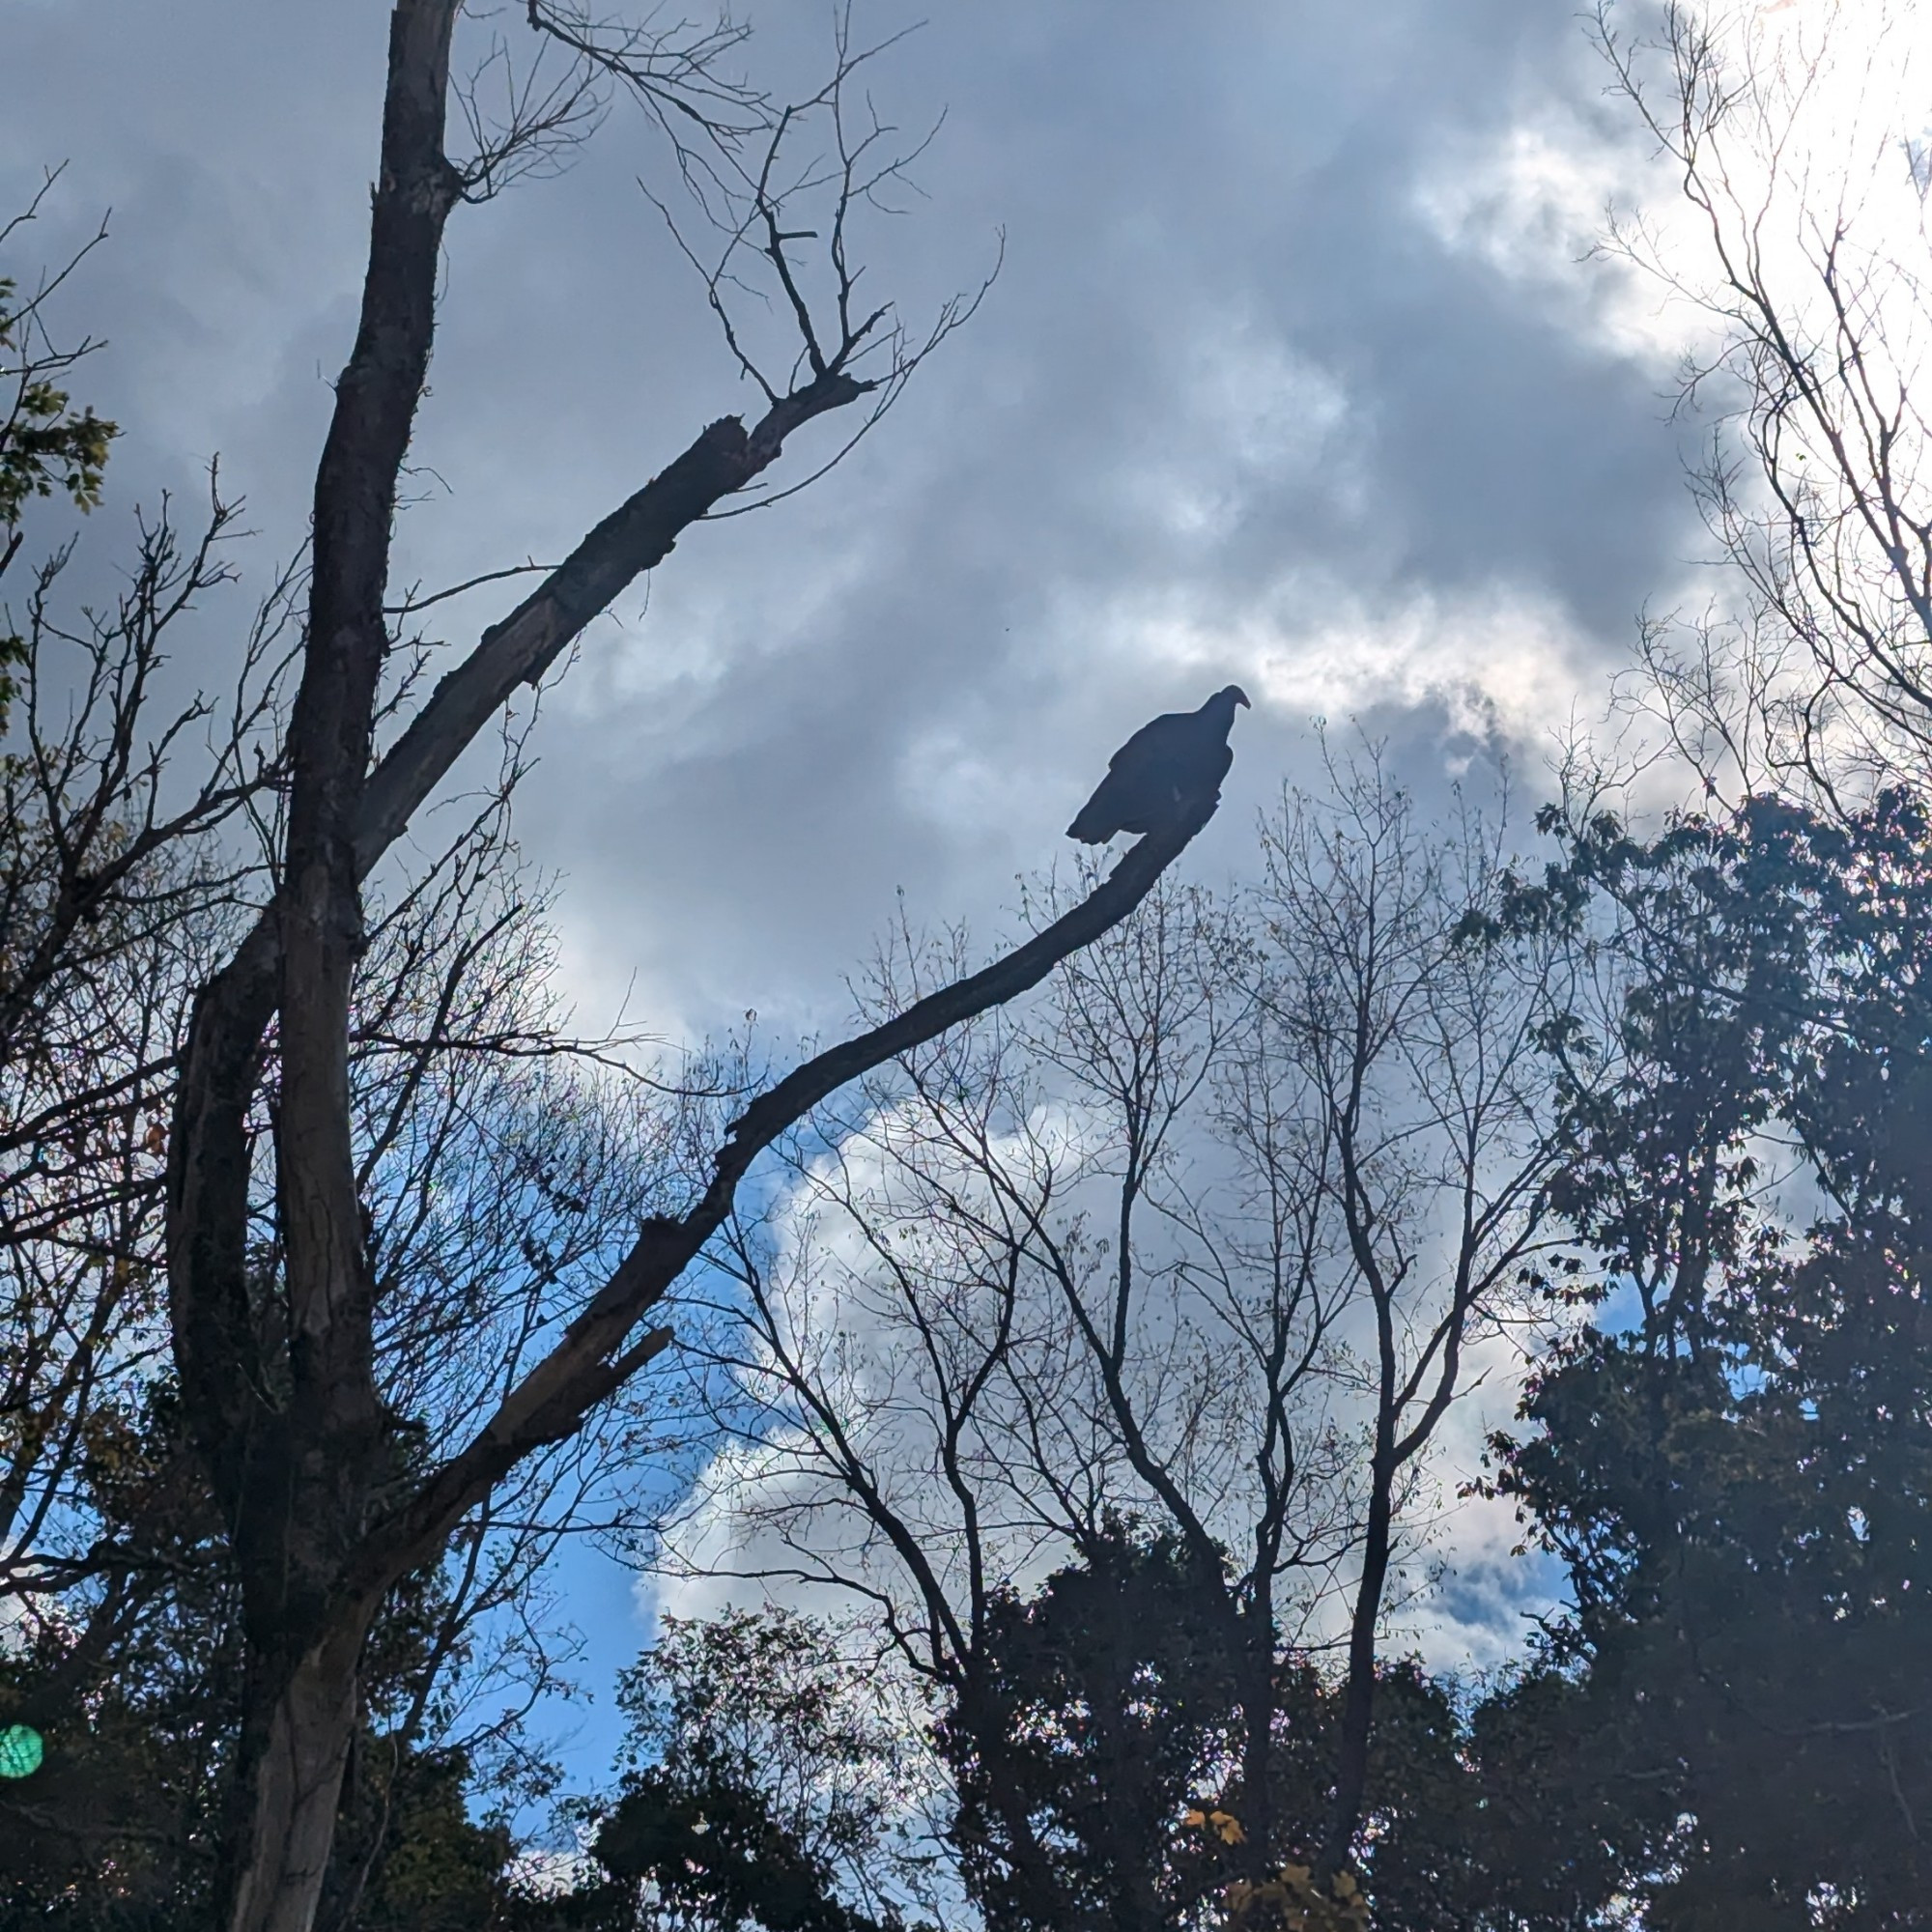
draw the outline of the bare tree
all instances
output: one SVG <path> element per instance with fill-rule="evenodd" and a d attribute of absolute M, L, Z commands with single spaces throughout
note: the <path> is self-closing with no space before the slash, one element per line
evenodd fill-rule
<path fill-rule="evenodd" d="M 375 1354 L 388 1410 L 392 1490 L 488 1412 L 558 1310 L 593 1287 L 682 1169 L 678 1106 L 616 1053 L 636 1042 L 573 1038 L 554 994 L 546 903 L 505 841 L 501 795 L 462 815 L 451 843 L 391 904 L 372 906 L 371 942 L 357 980 L 350 1062 L 352 1107 L 380 1279 Z M 225 1657 L 228 1562 L 205 1483 L 171 1418 L 161 1221 L 166 1056 L 210 953 L 235 926 L 201 905 L 106 950 L 86 981 L 94 998 L 47 1066 L 15 1062 L 14 1089 L 36 1072 L 69 1098 L 108 1085 L 128 1066 L 151 1069 L 152 1091 L 80 1121 L 71 1148 L 42 1146 L 37 1173 L 14 1172 L 15 1212 L 0 1253 L 10 1313 L 0 1588 L 15 1634 L 43 1660 L 10 1715 L 57 1732 L 111 1679 L 132 1707 L 160 1694 L 148 1662 L 173 1628 L 185 1656 Z M 469 1516 L 446 1560 L 417 1567 L 383 1607 L 384 1664 L 363 1684 L 346 1811 L 357 1824 L 355 1863 L 335 1875 L 328 1921 L 345 1923 L 384 1839 L 384 1815 L 404 1762 L 423 1747 L 460 1752 L 503 1787 L 537 1769 L 520 1743 L 519 1719 L 555 1681 L 570 1636 L 540 1580 L 556 1539 L 596 1520 L 618 1444 L 599 1429 L 530 1466 Z M 141 1835 L 143 1800 L 37 1807 L 48 1835 L 71 1842 L 78 1866 Z M 277 1332 L 277 1232 L 271 1175 L 264 1173 L 252 1203 L 251 1288 L 257 1319 Z M 156 1881 L 182 1885 L 206 1823 L 201 1784 L 183 1798 Z M 205 1683 L 208 1780 L 224 1776 L 226 1685 Z M 270 1135 L 271 1086 L 249 1124 L 259 1146 Z"/>
<path fill-rule="evenodd" d="M 1554 994 L 1555 950 L 1497 944 L 1477 918 L 1508 854 L 1476 816 L 1435 834 L 1374 759 L 1336 771 L 1329 799 L 1292 798 L 1264 834 L 1264 880 L 1227 907 L 1170 885 L 1059 977 L 1036 1008 L 995 1014 L 896 1062 L 789 1149 L 792 1186 L 732 1236 L 738 1290 L 716 1312 L 750 1318 L 711 1361 L 716 1414 L 741 1436 L 684 1516 L 665 1526 L 656 1559 L 706 1575 L 847 1591 L 871 1607 L 902 1656 L 996 1766 L 1007 1717 L 986 1688 L 986 1630 L 997 1594 L 1102 1545 L 1122 1519 L 1169 1534 L 1218 1590 L 1219 1639 L 1238 1664 L 1240 1738 L 1220 1800 L 1240 1819 L 1252 1876 L 1295 1848 L 1332 1875 L 1357 1855 L 1378 1646 L 1402 1542 L 1425 1524 L 1424 1461 L 1445 1414 L 1471 1383 L 1470 1349 L 1512 1305 L 1518 1275 L 1539 1241 L 1549 1148 L 1536 1030 Z M 1346 1691 L 1327 1818 L 1280 1817 L 1273 1756 L 1282 1644 L 1346 1656 Z M 874 983 L 882 1006 L 951 971 L 953 955 L 900 940 Z M 1002 1854 L 1053 1896 L 1033 1821 L 1011 1806 Z"/>
<path fill-rule="evenodd" d="M 372 915 L 370 945 L 356 979 L 349 1061 L 357 1176 L 375 1288 L 373 1350 L 389 1450 L 376 1501 L 394 1500 L 473 1433 L 526 1371 L 531 1354 L 624 1253 L 643 1213 L 674 1203 L 683 1191 L 686 1105 L 636 1064 L 637 1038 L 575 1037 L 554 991 L 554 949 L 545 921 L 552 895 L 519 864 L 506 837 L 507 790 L 466 820 L 442 859 Z M 399 1581 L 382 1614 L 413 1613 L 423 1633 L 411 1668 L 377 1687 L 363 1680 L 339 1816 L 355 1827 L 351 1856 L 335 1859 L 318 1922 L 347 1928 L 387 1843 L 389 1811 L 406 1762 L 424 1747 L 463 1756 L 502 1800 L 546 1789 L 554 1773 L 525 1745 L 522 1722 L 540 1698 L 566 1690 L 576 1635 L 543 1574 L 559 1540 L 608 1526 L 611 1468 L 635 1465 L 639 1453 L 599 1416 L 579 1436 L 528 1461 L 469 1512 L 449 1542 Z M 271 1188 L 255 1205 L 261 1252 L 272 1258 L 280 1234 Z M 675 1423 L 665 1413 L 650 1446 L 668 1442 Z"/>
<path fill-rule="evenodd" d="M 1676 744 L 1715 792 L 1796 784 L 1833 796 L 1923 771 L 1932 737 L 1932 495 L 1923 407 L 1914 399 L 1924 379 L 1932 168 L 1917 115 L 1923 88 L 1904 10 L 1889 6 L 1663 7 L 1655 33 L 1625 33 L 1608 0 L 1597 10 L 1597 38 L 1620 90 L 1677 176 L 1691 232 L 1688 242 L 1639 212 L 1614 215 L 1605 245 L 1681 299 L 1704 333 L 1684 365 L 1684 396 L 1716 412 L 1709 456 L 1691 479 L 1708 525 L 1744 592 L 1742 609 L 1720 603 L 1702 620 L 1648 622 L 1643 638 L 1644 687 Z"/>
<path fill-rule="evenodd" d="M 260 607 L 227 701 L 198 696 L 172 713 L 156 713 L 156 681 L 179 634 L 233 573 L 226 557 L 241 506 L 223 496 L 212 471 L 206 517 L 185 532 L 168 499 L 138 523 L 136 556 L 118 596 L 69 617 L 63 594 L 76 541 L 70 535 L 26 568 L 24 607 L 0 612 L 0 726 L 11 740 L 0 765 L 0 1065 L 11 1088 L 0 1122 L 0 1209 L 7 1232 L 21 1238 L 53 1225 L 31 1205 L 56 1147 L 71 1156 L 89 1135 L 128 1114 L 153 1110 L 173 1040 L 160 1025 L 130 1059 L 120 1011 L 132 989 L 117 975 L 130 954 L 154 972 L 156 946 L 243 895 L 248 861 L 216 850 L 214 836 L 271 792 L 278 777 L 268 758 L 279 671 L 287 662 L 294 573 L 285 574 Z M 0 574 L 20 562 L 28 535 L 23 520 L 40 499 L 63 496 L 83 512 L 98 506 L 113 425 L 75 406 L 61 384 L 99 343 L 54 336 L 54 300 L 105 231 L 24 297 L 0 277 L 0 382 L 8 395 L 0 434 Z M 0 227 L 0 245 L 14 244 L 56 184 L 52 176 L 23 214 Z M 205 757 L 185 783 L 178 754 L 190 742 Z M 67 1188 L 56 1216 L 71 1211 L 71 1171 L 61 1170 Z M 150 1001 L 132 1002 L 152 1021 Z"/>
<path fill-rule="evenodd" d="M 792 1184 L 768 1211 L 734 1224 L 727 1266 L 742 1290 L 712 1309 L 711 1391 L 719 1423 L 744 1445 L 719 1458 L 686 1522 L 669 1524 L 658 1559 L 703 1572 L 853 1592 L 877 1617 L 901 1664 L 998 1765 L 1010 1721 L 991 1681 L 988 1634 L 1003 1591 L 1072 1553 L 1098 1548 L 1120 1516 L 1173 1508 L 1218 1577 L 1227 1491 L 1237 1484 L 1254 1364 L 1221 1323 L 1189 1323 L 1190 1243 L 1160 1239 L 1167 1213 L 1179 1232 L 1200 1220 L 1177 1143 L 1205 1106 L 1214 1060 L 1251 999 L 1238 975 L 1239 940 L 1225 912 L 1202 895 L 1168 885 L 1053 982 L 1035 1009 L 1000 1012 L 899 1058 L 785 1149 Z M 965 938 L 924 947 L 903 928 L 868 986 L 868 1004 L 887 1011 L 959 970 Z M 1017 1788 L 995 1774 L 986 1780 L 1009 1858 L 1036 1902 L 1058 1895 L 1045 1849 Z M 1073 895 L 1047 889 L 1028 909 L 1043 920 Z M 1291 1366 L 1271 1392 L 1290 1402 Z M 1316 1541 L 1314 1510 L 1297 1529 Z"/>
<path fill-rule="evenodd" d="M 1264 898 L 1272 942 L 1266 997 L 1300 1118 L 1312 1120 L 1324 1169 L 1320 1185 L 1350 1290 L 1368 1319 L 1358 1354 L 1369 1438 L 1360 1548 L 1349 1622 L 1347 1684 L 1331 1809 L 1319 1848 L 1318 1870 L 1339 1871 L 1354 1850 L 1367 1776 L 1378 1634 L 1401 1504 L 1444 1416 L 1467 1384 L 1469 1347 L 1510 1308 L 1519 1276 L 1539 1246 L 1554 1152 L 1539 1028 L 1562 1004 L 1563 952 L 1545 939 L 1505 944 L 1481 919 L 1506 865 L 1502 826 L 1472 819 L 1434 837 L 1417 825 L 1413 804 L 1376 759 L 1353 769 L 1332 769 L 1333 799 L 1294 801 L 1269 836 Z"/>
<path fill-rule="evenodd" d="M 227 1840 L 224 1918 L 235 1932 L 308 1932 L 329 1864 L 365 1641 L 388 1594 L 497 1506 L 520 1474 L 565 1444 L 670 1341 L 644 1319 L 724 1225 L 753 1158 L 839 1085 L 1027 988 L 1130 912 L 1215 809 L 1206 797 L 1137 846 L 1091 895 L 1018 949 L 804 1064 L 744 1107 L 678 1199 L 638 1201 L 626 1252 L 592 1292 L 548 1303 L 517 1348 L 442 1406 L 457 1422 L 414 1457 L 397 1395 L 412 1393 L 408 1366 L 462 1383 L 463 1350 L 445 1360 L 425 1321 L 397 1338 L 384 1329 L 395 1236 L 376 1207 L 412 1226 L 407 1193 L 385 1201 L 355 1107 L 358 995 L 372 951 L 365 884 L 454 761 L 520 684 L 539 681 L 595 615 L 692 525 L 755 486 L 794 433 L 819 415 L 893 395 L 923 355 L 971 310 L 955 302 L 918 339 L 856 302 L 849 222 L 895 178 L 880 128 L 847 121 L 848 80 L 867 54 L 841 42 L 833 82 L 800 107 L 780 107 L 722 76 L 735 34 L 609 27 L 532 4 L 527 24 L 574 64 L 556 80 L 507 85 L 505 119 L 487 113 L 496 46 L 473 69 L 469 92 L 451 76 L 459 0 L 398 0 L 391 22 L 382 146 L 361 316 L 317 470 L 298 684 L 278 762 L 287 772 L 287 816 L 273 824 L 272 894 L 221 965 L 196 986 L 167 1130 L 166 1280 L 171 1341 L 184 1407 L 224 1522 L 238 1579 L 245 1683 Z M 686 181 L 724 225 L 731 251 L 709 288 L 716 302 L 745 267 L 763 267 L 797 335 L 790 374 L 768 377 L 758 422 L 723 416 L 603 521 L 379 744 L 398 655 L 384 602 L 397 490 L 434 335 L 437 270 L 447 216 L 553 155 L 596 117 L 607 82 L 630 90 L 671 136 Z M 800 214 L 817 196 L 823 254 L 815 276 L 799 265 Z M 480 145 L 453 160 L 445 137 L 454 97 Z M 830 161 L 790 160 L 817 126 L 830 126 Z M 439 1056 L 457 1046 L 448 1016 L 431 1018 Z M 258 1181 L 272 1185 L 266 1268 Z M 747 366 L 769 366 L 732 327 Z"/>
<path fill-rule="evenodd" d="M 158 1258 L 165 1109 L 189 996 L 251 887 L 252 862 L 224 836 L 274 792 L 279 774 L 269 756 L 279 671 L 287 660 L 292 573 L 277 582 L 256 613 L 229 696 L 162 708 L 156 694 L 165 660 L 231 572 L 225 556 L 239 510 L 211 478 L 206 516 L 185 531 L 168 500 L 138 522 L 134 558 L 118 594 L 70 616 L 66 586 L 77 541 L 70 530 L 37 554 L 27 550 L 31 524 L 47 497 L 97 508 L 114 425 L 74 405 L 65 384 L 99 343 L 57 333 L 60 297 L 99 235 L 23 295 L 14 279 L 0 280 L 0 377 L 9 394 L 0 431 L 0 573 L 13 567 L 24 600 L 0 612 L 0 1597 L 28 1637 L 60 1593 L 79 1586 L 92 1599 L 59 1603 L 73 1638 L 44 1695 L 75 1698 L 148 1599 L 129 1549 L 95 1535 L 80 1498 L 84 1470 L 110 1471 L 128 1447 L 128 1421 L 165 1349 Z M 15 248 L 56 184 L 51 176 L 23 214 L 0 229 L 0 243 Z M 191 775 L 181 770 L 187 746 L 203 757 Z"/>

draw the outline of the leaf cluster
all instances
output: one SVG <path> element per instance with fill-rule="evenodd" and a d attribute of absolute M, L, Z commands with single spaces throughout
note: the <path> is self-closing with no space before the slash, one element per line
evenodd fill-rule
<path fill-rule="evenodd" d="M 1631 1315 L 1583 1332 L 1549 1357 L 1523 1406 L 1535 1433 L 1500 1440 L 1502 1482 L 1570 1569 L 1576 1613 L 1550 1634 L 1544 1673 L 1518 1707 L 1589 1776 L 1565 1778 L 1573 1798 L 1616 1792 L 1634 1883 L 1657 1927 L 1810 1924 L 1864 1928 L 1918 1923 L 1932 1882 L 1919 1835 L 1932 1807 L 1932 1721 L 1918 1664 L 1932 1637 L 1932 822 L 1918 794 L 1894 788 L 1859 812 L 1829 816 L 1757 800 L 1728 818 L 1688 821 L 1647 846 L 1578 840 L 1578 861 L 1612 902 L 1634 975 L 1592 1082 L 1577 1082 L 1569 1216 Z"/>

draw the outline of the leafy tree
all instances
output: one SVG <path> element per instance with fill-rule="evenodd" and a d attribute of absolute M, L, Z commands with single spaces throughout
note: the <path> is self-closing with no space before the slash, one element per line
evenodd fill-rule
<path fill-rule="evenodd" d="M 1568 873 L 1545 883 L 1544 907 L 1602 894 L 1638 968 L 1611 1037 L 1590 1054 L 1571 1038 L 1572 1214 L 1596 1269 L 1595 1294 L 1634 1290 L 1631 1325 L 1587 1329 L 1551 1353 L 1524 1406 L 1539 1433 L 1504 1444 L 1503 1482 L 1568 1563 L 1577 1608 L 1552 1638 L 1549 1679 L 1516 1690 L 1517 1718 L 1538 1697 L 1545 1733 L 1593 1767 L 1583 1816 L 1615 1793 L 1649 1924 L 1690 1932 L 1720 1926 L 1904 1927 L 1925 1923 L 1932 1877 L 1920 1834 L 1932 1808 L 1932 1718 L 1919 1691 L 1932 1625 L 1932 822 L 1919 796 L 1894 788 L 1864 810 L 1830 816 L 1758 800 L 1731 818 L 1689 819 L 1646 845 L 1602 820 L 1577 836 Z"/>
<path fill-rule="evenodd" d="M 1375 1731 L 1365 1785 L 1360 1881 L 1322 1885 L 1315 1863 L 1332 1801 L 1336 1740 L 1347 1719 L 1348 1683 L 1274 1639 L 1267 1767 L 1273 1803 L 1266 1841 L 1253 1841 L 1242 1696 L 1249 1641 L 1228 1631 L 1221 1577 L 1203 1577 L 1179 1542 L 1116 1524 L 1084 1562 L 1057 1573 L 1032 1597 L 1002 1591 L 988 1631 L 986 1683 L 975 1702 L 957 1701 L 937 1731 L 958 1792 L 952 1833 L 967 1889 L 988 1926 L 1006 1932 L 1200 1925 L 1225 1914 L 1234 1924 L 1351 1925 L 1365 1899 L 1378 1923 L 1415 1932 L 1471 1932 L 1493 1925 L 1484 1782 L 1475 1771 L 1463 1699 L 1408 1662 L 1383 1663 L 1377 1676 Z"/>
<path fill-rule="evenodd" d="M 372 1861 L 376 1876 L 354 1911 L 355 1932 L 471 1932 L 496 1920 L 504 1907 L 513 1841 L 508 1828 L 499 1822 L 480 1825 L 471 1821 L 467 1801 L 472 1766 L 462 1752 L 406 1752 L 390 1771 L 381 1857 Z"/>
<path fill-rule="evenodd" d="M 22 295 L 16 277 L 0 273 L 0 577 L 4 577 L 26 540 L 19 523 L 29 501 L 60 495 L 83 511 L 99 506 L 109 444 L 119 430 L 86 405 L 77 410 L 60 378 L 99 345 L 87 339 L 63 347 L 49 334 L 46 311 L 49 296 L 78 264 L 78 256 L 33 293 Z M 16 690 L 14 671 L 26 659 L 26 645 L 18 635 L 0 626 L 0 734 L 4 734 Z M 24 211 L 0 224 L 0 251 L 5 251 L 24 226 L 34 220 L 56 177 L 51 175 Z"/>
<path fill-rule="evenodd" d="M 6 413 L 0 417 L 0 523 L 8 531 L 7 562 L 17 546 L 20 512 L 30 498 L 65 495 L 81 510 L 99 506 L 108 445 L 119 430 L 85 405 L 77 411 L 57 379 L 99 346 L 88 338 L 71 346 L 58 346 L 48 333 L 45 313 L 48 295 L 78 266 L 78 255 L 33 294 L 22 296 L 14 277 L 0 276 L 0 381 L 7 392 Z M 25 210 L 0 225 L 0 248 L 12 242 L 19 230 L 35 219 L 58 174 L 51 175 Z"/>
<path fill-rule="evenodd" d="M 140 1426 L 116 1439 L 101 1435 L 82 1480 L 94 1488 L 95 1520 L 123 1543 L 123 1563 L 97 1617 L 80 1640 L 56 1618 L 41 1621 L 33 1642 L 0 1660 L 0 1709 L 43 1728 L 48 1749 L 42 1773 L 0 1793 L 0 1926 L 60 1924 L 81 1932 L 203 1927 L 214 1904 L 219 1829 L 241 1711 L 239 1604 L 217 1511 L 184 1436 L 178 1398 L 164 1379 L 149 1385 Z M 435 1746 L 396 1719 L 438 1676 L 436 1650 L 458 1607 L 440 1570 L 406 1578 L 373 1632 L 365 1662 L 364 1703 L 346 1778 L 338 1854 L 320 1922 L 396 1930 L 483 1923 L 506 1889 L 511 1837 L 500 1824 L 472 1825 L 467 1801 L 505 1795 L 469 1749 Z"/>
<path fill-rule="evenodd" d="M 968 1889 L 991 1927 L 1060 1926 L 1151 1928 L 1174 1922 L 1227 1876 L 1214 1840 L 1182 1824 L 1184 1802 L 1218 1786 L 1236 1750 L 1238 1652 L 1228 1636 L 1224 1578 L 1198 1577 L 1190 1554 L 1173 1538 L 1144 1539 L 1115 1525 L 1080 1566 L 1059 1571 L 1030 1599 L 1009 1588 L 997 1594 L 984 1631 L 984 1674 L 970 1696 L 956 1700 L 937 1734 L 958 1794 L 952 1833 Z"/>
<path fill-rule="evenodd" d="M 753 1921 L 770 1932 L 864 1932 L 899 1924 L 923 1903 L 931 1855 L 917 1843 L 920 1756 L 918 1732 L 881 1692 L 877 1658 L 842 1649 L 839 1631 L 793 1612 L 733 1610 L 710 1622 L 667 1618 L 662 1639 L 621 1680 L 619 1702 L 631 1718 L 628 1775 L 595 1839 L 596 1858 L 618 1878 L 650 1881 L 664 1903 L 693 1923 L 727 1932 Z"/>

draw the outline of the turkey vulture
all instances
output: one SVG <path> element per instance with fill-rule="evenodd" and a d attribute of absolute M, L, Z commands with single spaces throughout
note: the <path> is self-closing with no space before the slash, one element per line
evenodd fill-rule
<path fill-rule="evenodd" d="M 1090 843 L 1102 843 L 1118 833 L 1146 834 L 1173 822 L 1183 807 L 1215 795 L 1234 759 L 1228 739 L 1236 706 L 1247 707 L 1251 702 L 1239 686 L 1231 685 L 1218 692 L 1194 712 L 1162 715 L 1141 728 L 1114 754 L 1106 777 L 1068 828 L 1068 837 Z"/>

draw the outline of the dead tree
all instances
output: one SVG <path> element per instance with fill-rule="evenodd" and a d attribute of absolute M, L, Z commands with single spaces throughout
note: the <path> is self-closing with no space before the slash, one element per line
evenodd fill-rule
<path fill-rule="evenodd" d="M 971 309 L 954 303 L 923 342 L 910 342 L 884 311 L 857 312 L 846 222 L 894 172 L 876 150 L 884 129 L 850 128 L 840 85 L 863 56 L 841 46 L 838 75 L 804 111 L 776 109 L 718 79 L 719 38 L 611 33 L 533 3 L 529 22 L 578 62 L 555 88 L 512 90 L 512 117 L 463 165 L 445 151 L 457 0 L 398 0 L 391 22 L 382 148 L 360 319 L 317 470 L 302 666 L 287 736 L 288 802 L 272 899 L 195 999 L 172 1116 L 167 1173 L 167 1287 L 173 1347 L 186 1410 L 228 1524 L 242 1592 L 246 1681 L 228 1841 L 225 1917 L 233 1932 L 308 1932 L 329 1859 L 363 1639 L 387 1591 L 428 1560 L 525 1461 L 566 1439 L 671 1340 L 644 1320 L 725 1221 L 740 1181 L 758 1152 L 843 1082 L 1029 986 L 1130 911 L 1213 811 L 1211 799 L 1136 847 L 1087 899 L 1017 951 L 808 1062 L 750 1103 L 716 1149 L 709 1175 L 681 1213 L 649 1216 L 625 1259 L 479 1425 L 399 1492 L 389 1483 L 392 1422 L 375 1368 L 378 1293 L 350 1105 L 350 1015 L 364 934 L 363 884 L 463 750 L 520 684 L 536 682 L 621 589 L 662 561 L 690 524 L 756 484 L 796 431 L 821 414 L 890 398 L 926 351 Z M 715 298 L 749 253 L 764 263 L 801 334 L 795 380 L 768 382 L 760 419 L 721 418 L 597 526 L 434 690 L 380 756 L 376 734 L 392 640 L 384 612 L 397 486 L 432 346 L 438 262 L 447 216 L 465 200 L 484 197 L 592 113 L 599 75 L 622 84 L 688 137 L 686 160 L 724 212 L 726 242 Z M 250 1237 L 253 1110 L 271 1080 L 278 1320 L 262 1322 Z M 793 200 L 822 190 L 832 208 L 821 308 L 794 262 Z M 814 114 L 831 128 L 829 161 L 786 177 L 788 145 Z"/>
<path fill-rule="evenodd" d="M 1669 313 L 1690 317 L 1683 397 L 1715 413 L 1707 459 L 1693 470 L 1692 489 L 1719 553 L 1744 593 L 1691 621 L 1663 615 L 1645 623 L 1638 693 L 1712 794 L 1796 787 L 1824 798 L 1857 798 L 1893 777 L 1922 778 L 1932 747 L 1932 473 L 1922 389 L 1927 378 L 1926 295 L 1932 249 L 1925 214 L 1932 169 L 1917 107 L 1924 84 L 1907 28 L 1882 9 L 1664 6 L 1653 31 L 1625 32 L 1607 0 L 1597 9 L 1596 38 L 1620 93 L 1676 178 L 1688 237 L 1635 210 L 1615 214 L 1605 246 L 1674 298 Z"/>

